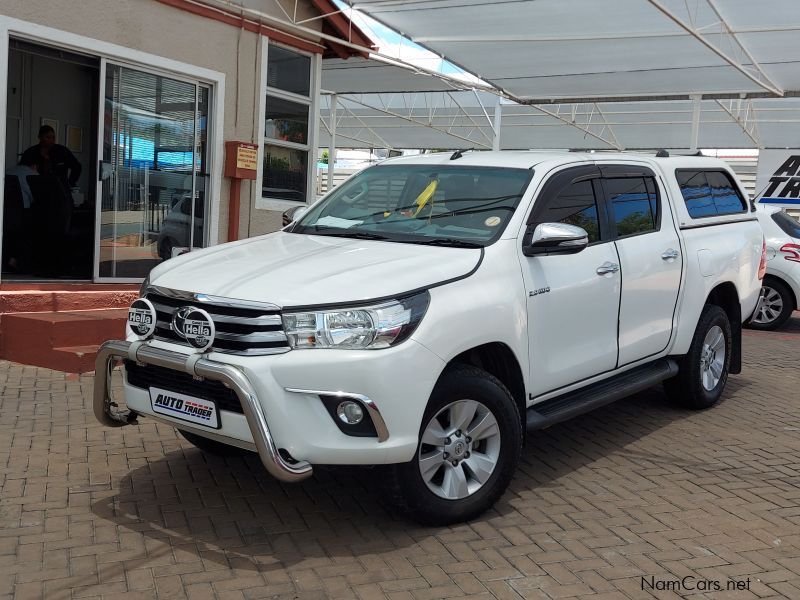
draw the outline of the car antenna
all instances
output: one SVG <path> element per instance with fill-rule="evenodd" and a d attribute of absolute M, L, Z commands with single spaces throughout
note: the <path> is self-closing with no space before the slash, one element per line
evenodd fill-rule
<path fill-rule="evenodd" d="M 665 149 L 660 149 L 656 154 L 655 156 L 661 158 L 670 156 L 669 152 Z"/>
<path fill-rule="evenodd" d="M 462 157 L 464 152 L 473 151 L 473 147 L 468 149 L 461 149 L 457 150 L 450 156 L 450 160 L 456 160 Z"/>

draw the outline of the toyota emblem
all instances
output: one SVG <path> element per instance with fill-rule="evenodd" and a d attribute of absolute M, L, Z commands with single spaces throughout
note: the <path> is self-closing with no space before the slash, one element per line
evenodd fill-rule
<path fill-rule="evenodd" d="M 212 346 L 215 335 L 215 328 L 211 317 L 205 310 L 190 306 L 178 308 L 173 315 L 172 322 L 172 328 L 175 333 L 186 341 L 192 347 L 201 352 L 208 350 Z"/>

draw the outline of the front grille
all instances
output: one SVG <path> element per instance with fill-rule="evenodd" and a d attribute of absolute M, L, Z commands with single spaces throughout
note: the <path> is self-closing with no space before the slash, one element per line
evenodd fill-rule
<path fill-rule="evenodd" d="M 242 355 L 264 355 L 281 353 L 289 350 L 287 339 L 283 329 L 280 313 L 277 307 L 259 307 L 256 303 L 248 304 L 216 298 L 210 298 L 185 292 L 160 289 L 156 290 L 150 289 L 144 296 L 153 303 L 157 313 L 157 325 L 154 335 L 156 339 L 187 345 L 186 341 L 174 331 L 171 324 L 173 315 L 178 308 L 189 306 L 201 308 L 208 312 L 212 318 L 216 331 L 212 351 Z"/>
<path fill-rule="evenodd" d="M 130 360 L 124 360 L 127 377 L 127 381 L 132 386 L 146 390 L 153 387 L 217 402 L 218 409 L 243 414 L 243 410 L 240 402 L 234 391 L 218 381 L 208 380 L 198 380 L 186 373 L 152 365 L 142 365 Z"/>

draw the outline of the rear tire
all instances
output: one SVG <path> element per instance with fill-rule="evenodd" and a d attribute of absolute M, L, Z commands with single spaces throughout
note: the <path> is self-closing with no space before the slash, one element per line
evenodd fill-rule
<path fill-rule="evenodd" d="M 790 289 L 785 283 L 776 278 L 767 277 L 762 284 L 762 291 L 764 298 L 761 309 L 751 319 L 748 323 L 748 327 L 757 330 L 774 330 L 780 328 L 790 317 L 794 308 L 794 299 Z"/>
<path fill-rule="evenodd" d="M 182 430 L 178 430 L 178 433 L 193 445 L 200 450 L 207 453 L 218 456 L 241 456 L 251 453 L 247 450 L 234 446 L 229 445 L 192 433 Z"/>
<path fill-rule="evenodd" d="M 439 525 L 466 521 L 477 517 L 493 505 L 508 487 L 520 458 L 523 439 L 522 421 L 517 405 L 508 389 L 495 377 L 480 369 L 464 365 L 454 365 L 445 372 L 435 386 L 422 420 L 417 448 L 413 459 L 407 463 L 392 466 L 390 485 L 399 505 L 416 520 L 424 524 Z"/>
<path fill-rule="evenodd" d="M 688 353 L 679 360 L 679 374 L 663 383 L 667 396 L 676 404 L 693 409 L 706 409 L 716 404 L 723 392 L 728 376 L 732 352 L 732 332 L 728 317 L 723 309 L 715 305 L 706 305 L 701 315 Z"/>

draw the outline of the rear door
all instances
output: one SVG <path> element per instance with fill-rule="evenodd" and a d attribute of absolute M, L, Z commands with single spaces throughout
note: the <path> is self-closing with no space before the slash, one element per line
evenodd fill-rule
<path fill-rule="evenodd" d="M 657 354 L 667 348 L 672 332 L 673 319 L 679 291 L 683 264 L 680 241 L 664 189 L 654 172 L 647 167 L 635 165 L 601 165 L 602 182 L 609 219 L 609 224 L 613 234 L 621 268 L 621 290 L 618 343 L 619 349 L 618 367 Z"/>

